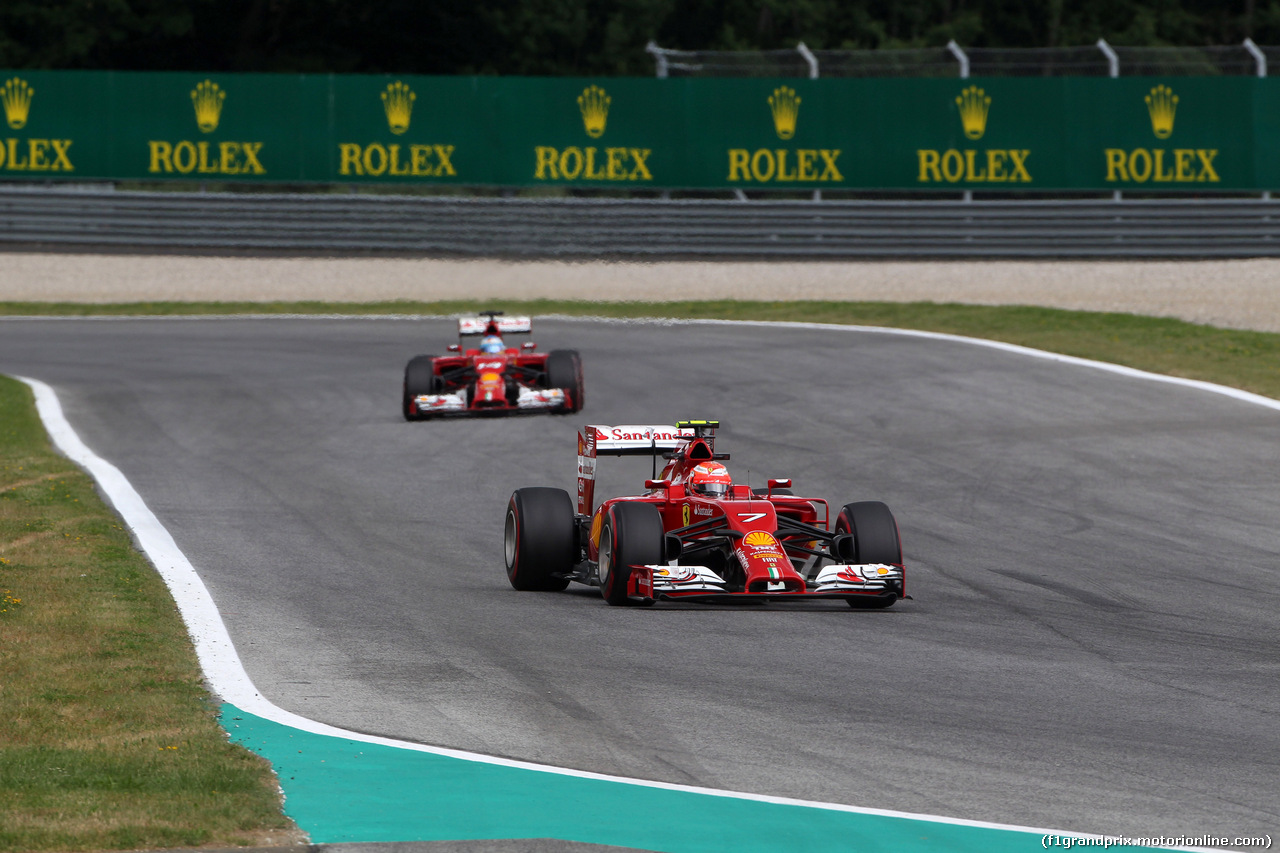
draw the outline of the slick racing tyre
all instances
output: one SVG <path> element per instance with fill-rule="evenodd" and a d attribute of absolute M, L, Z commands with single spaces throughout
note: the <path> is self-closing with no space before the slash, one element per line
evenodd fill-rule
<path fill-rule="evenodd" d="M 557 591 L 565 589 L 569 582 L 565 575 L 572 571 L 577 556 L 574 539 L 574 509 L 567 491 L 553 488 L 535 487 L 516 490 L 510 499 L 504 527 L 504 554 L 509 582 L 518 591 Z"/>
<path fill-rule="evenodd" d="M 580 412 L 584 401 L 584 383 L 581 359 L 578 352 L 574 350 L 554 350 L 549 353 L 546 364 L 547 384 L 549 388 L 558 388 L 565 391 L 571 401 L 558 412 L 566 414 Z"/>
<path fill-rule="evenodd" d="M 632 565 L 652 565 L 664 562 L 665 531 L 659 511 L 652 504 L 637 502 L 620 502 L 612 505 L 603 523 L 598 554 L 598 565 L 602 596 L 611 606 L 646 606 L 652 604 L 653 599 L 628 598 L 627 589 Z"/>
<path fill-rule="evenodd" d="M 434 374 L 433 363 L 434 355 L 420 355 L 411 359 L 406 366 L 403 386 L 402 411 L 405 419 L 411 421 L 423 419 L 428 416 L 417 413 L 411 406 L 412 401 L 416 396 L 426 394 L 438 394 L 442 384 L 440 378 Z"/>
<path fill-rule="evenodd" d="M 854 540 L 854 564 L 882 563 L 898 565 L 902 563 L 900 538 L 895 519 L 887 506 L 880 501 L 861 501 L 847 504 L 841 509 L 833 532 L 853 534 Z M 848 600 L 849 605 L 855 609 L 880 609 L 892 606 L 897 600 L 896 594 L 888 594 Z"/>

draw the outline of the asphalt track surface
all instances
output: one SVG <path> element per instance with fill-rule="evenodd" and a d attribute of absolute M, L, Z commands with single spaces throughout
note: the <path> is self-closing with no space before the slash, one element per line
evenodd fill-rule
<path fill-rule="evenodd" d="M 454 328 L 445 320 L 7 320 L 0 324 L 0 371 L 49 382 L 86 445 L 121 468 L 191 560 L 212 592 L 253 681 L 277 706 L 337 726 L 401 739 L 628 777 L 1011 824 L 1136 836 L 1274 834 L 1280 825 L 1280 412 L 1195 390 L 962 343 L 857 331 L 545 321 L 534 326 L 542 348 L 577 347 L 587 367 L 587 407 L 581 415 L 404 423 L 399 414 L 400 371 L 411 354 L 442 351 Z M 574 486 L 575 432 L 580 423 L 669 423 L 684 417 L 718 417 L 737 480 L 792 476 L 796 492 L 841 503 L 871 498 L 887 501 L 901 525 L 912 600 L 883 612 L 853 612 L 840 603 L 807 606 L 610 608 L 586 586 L 552 594 L 515 593 L 502 572 L 501 531 L 507 496 L 520 485 Z M 597 496 L 634 491 L 649 474 L 648 461 L 602 459 Z"/>

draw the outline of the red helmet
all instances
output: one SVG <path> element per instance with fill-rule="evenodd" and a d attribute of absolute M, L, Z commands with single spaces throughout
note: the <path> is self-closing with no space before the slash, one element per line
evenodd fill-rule
<path fill-rule="evenodd" d="M 718 462 L 706 462 L 695 466 L 688 481 L 688 489 L 696 494 L 716 498 L 723 497 L 728 494 L 732 480 L 725 466 Z"/>

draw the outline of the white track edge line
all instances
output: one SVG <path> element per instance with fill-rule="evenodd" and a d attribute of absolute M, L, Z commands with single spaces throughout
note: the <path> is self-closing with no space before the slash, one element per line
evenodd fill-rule
<path fill-rule="evenodd" d="M 212 692 L 225 702 L 269 721 L 316 734 L 505 767 L 666 790 L 783 805 L 1042 835 L 1060 835 L 1081 838 L 1105 838 L 1096 834 L 1021 826 L 690 786 L 576 770 L 403 741 L 346 730 L 296 715 L 271 703 L 253 685 L 208 590 L 189 560 L 120 470 L 88 449 L 67 420 L 56 393 L 48 384 L 30 377 L 14 376 L 32 389 L 39 415 L 54 445 L 69 459 L 89 472 L 136 538 L 139 545 L 165 581 L 190 632 L 200 665 Z M 787 328 L 860 331 L 896 334 L 983 345 L 1027 355 L 1104 369 L 1121 374 L 1195 387 L 1280 409 L 1280 402 L 1216 384 L 1178 378 L 993 341 L 939 333 L 884 328 L 796 322 L 709 320 L 663 320 L 659 323 L 772 326 Z M 1196 851 L 1212 848 L 1178 847 L 1165 849 Z M 554 319 L 616 320 L 558 316 Z"/>

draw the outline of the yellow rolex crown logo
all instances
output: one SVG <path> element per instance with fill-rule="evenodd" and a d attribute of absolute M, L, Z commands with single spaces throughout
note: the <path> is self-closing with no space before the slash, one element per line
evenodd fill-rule
<path fill-rule="evenodd" d="M 586 88 L 577 99 L 582 116 L 586 133 L 593 138 L 599 138 L 605 131 L 607 117 L 611 99 L 602 88 L 593 85 Z"/>
<path fill-rule="evenodd" d="M 977 86 L 971 86 L 961 91 L 961 95 L 955 99 L 958 106 L 964 132 L 967 137 L 975 140 L 981 138 L 984 134 L 989 110 L 991 102 L 991 98 L 985 95 L 985 91 Z"/>
<path fill-rule="evenodd" d="M 1173 131 L 1176 109 L 1179 98 L 1166 86 L 1162 84 L 1151 89 L 1150 93 L 1145 97 L 1154 135 L 1160 139 L 1167 139 Z"/>
<path fill-rule="evenodd" d="M 216 83 L 207 79 L 201 83 L 190 93 L 194 106 L 197 124 L 201 132 L 209 133 L 215 130 L 219 123 L 222 106 L 226 96 Z"/>
<path fill-rule="evenodd" d="M 791 139 L 795 134 L 799 108 L 801 100 L 793 89 L 784 86 L 775 90 L 773 94 L 768 99 L 776 131 L 779 138 L 785 140 Z"/>
<path fill-rule="evenodd" d="M 12 78 L 0 86 L 0 101 L 2 101 L 7 121 L 10 127 L 14 129 L 20 129 L 26 124 L 34 91 L 27 82 L 19 78 Z"/>
<path fill-rule="evenodd" d="M 398 135 L 405 133 L 409 127 L 413 104 L 416 99 L 416 95 L 409 86 L 400 81 L 396 81 L 388 86 L 386 91 L 381 94 L 387 119 L 391 132 Z"/>

